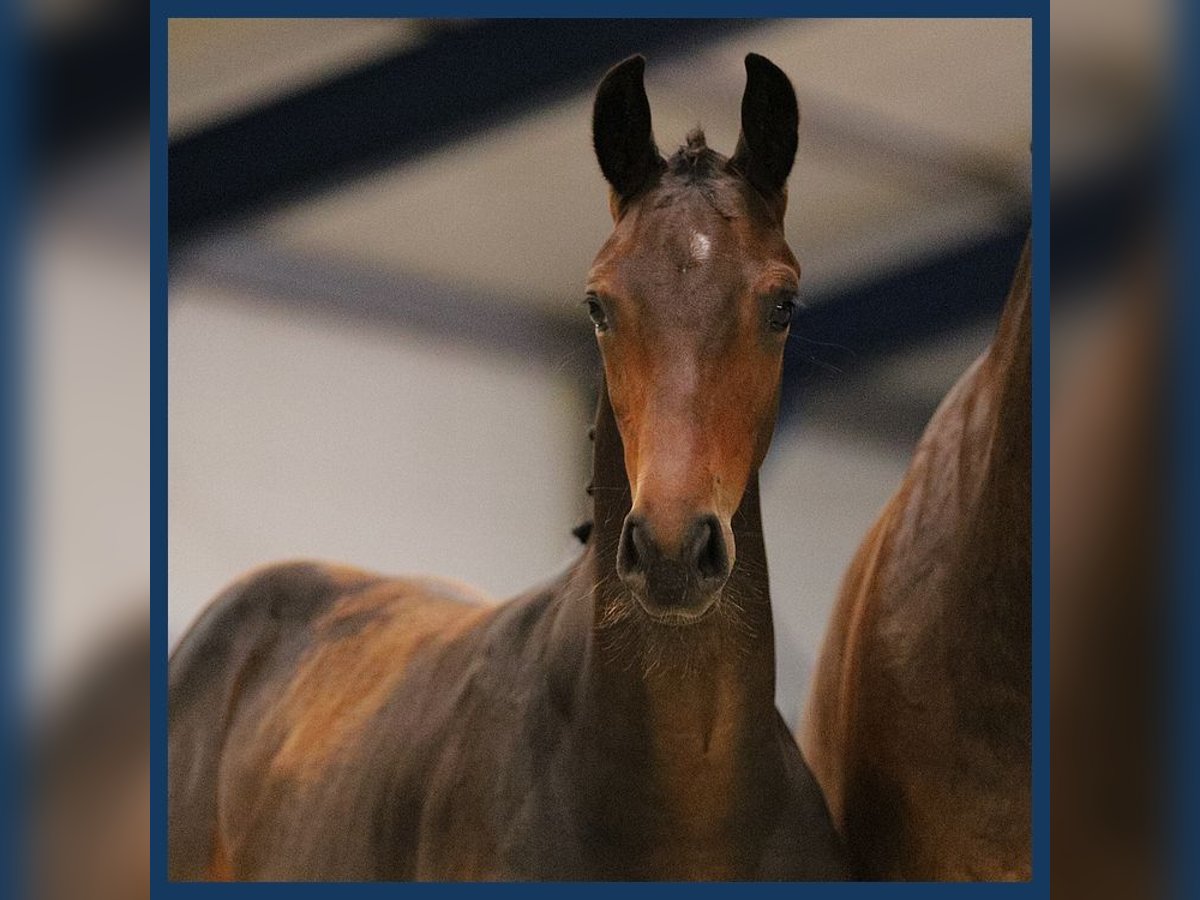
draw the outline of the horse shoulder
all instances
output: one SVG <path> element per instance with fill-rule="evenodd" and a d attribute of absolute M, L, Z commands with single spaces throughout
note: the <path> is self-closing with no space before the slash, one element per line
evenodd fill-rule
<path fill-rule="evenodd" d="M 496 880 L 559 877 L 572 870 L 574 824 L 563 804 L 561 772 L 567 748 L 563 732 L 569 727 L 572 680 L 577 671 L 556 658 L 564 649 L 557 633 L 560 592 L 552 585 L 504 603 L 470 641 L 455 647 L 443 661 L 446 670 L 427 669 L 410 686 L 414 704 L 433 694 L 441 694 L 436 710 L 423 715 L 419 742 L 422 766 L 410 768 L 401 793 L 419 796 L 420 826 L 414 839 L 420 853 L 415 878 L 443 880 Z M 468 805 L 460 801 L 465 795 L 476 799 Z"/>

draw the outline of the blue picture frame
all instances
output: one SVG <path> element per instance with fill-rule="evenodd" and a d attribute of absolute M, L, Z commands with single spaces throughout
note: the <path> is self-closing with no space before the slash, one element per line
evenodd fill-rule
<path fill-rule="evenodd" d="M 168 19 L 178 17 L 565 17 L 581 18 L 648 17 L 1027 18 L 1032 21 L 1033 96 L 1032 101 L 1033 366 L 1034 372 L 1033 417 L 1033 610 L 1033 877 L 1030 882 L 1005 884 L 783 883 L 754 885 L 704 884 L 572 884 L 570 890 L 581 895 L 633 890 L 640 893 L 700 892 L 710 896 L 750 890 L 769 894 L 810 897 L 969 897 L 998 894 L 1021 899 L 1049 898 L 1049 549 L 1048 545 L 1049 355 L 1049 0 L 963 0 L 959 2 L 856 0 L 808 3 L 748 2 L 735 5 L 698 0 L 688 3 L 580 2 L 567 7 L 535 2 L 386 3 L 375 0 L 293 0 L 287 3 L 240 0 L 151 0 L 151 408 L 152 546 L 151 569 L 151 628 L 155 646 L 152 692 L 152 835 L 151 886 L 154 897 L 235 898 L 358 896 L 398 896 L 406 892 L 436 892 L 442 896 L 493 891 L 512 897 L 563 890 L 556 884 L 222 884 L 174 883 L 167 881 L 167 520 L 168 422 L 167 47 Z"/>

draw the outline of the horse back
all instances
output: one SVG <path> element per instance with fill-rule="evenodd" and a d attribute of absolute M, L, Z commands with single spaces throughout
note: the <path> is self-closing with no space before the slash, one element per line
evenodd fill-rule
<path fill-rule="evenodd" d="M 354 569 L 304 562 L 273 566 L 248 574 L 217 597 L 173 653 L 169 668 L 169 876 L 176 881 L 238 878 L 255 856 L 250 839 L 281 806 L 280 797 L 298 795 L 352 749 L 373 714 L 383 705 L 415 656 L 449 639 L 485 614 L 484 597 L 466 587 L 431 579 L 391 579 Z"/>

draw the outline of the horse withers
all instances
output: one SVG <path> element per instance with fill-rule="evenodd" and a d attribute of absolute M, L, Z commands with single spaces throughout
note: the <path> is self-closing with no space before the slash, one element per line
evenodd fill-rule
<path fill-rule="evenodd" d="M 845 876 L 844 855 L 820 791 L 774 705 L 773 633 L 756 477 L 774 426 L 784 345 L 798 288 L 799 268 L 783 237 L 782 218 L 797 139 L 798 109 L 788 78 L 765 58 L 749 55 L 739 144 L 730 159 L 711 150 L 698 130 L 668 159 L 655 146 L 640 56 L 612 68 L 597 90 L 593 121 L 594 147 L 609 190 L 614 227 L 589 273 L 585 299 L 604 363 L 594 436 L 593 525 L 580 559 L 548 584 L 494 607 L 463 586 L 306 563 L 271 567 L 237 582 L 212 604 L 170 659 L 169 874 L 174 879 L 362 880 L 639 879 L 833 879 Z"/>

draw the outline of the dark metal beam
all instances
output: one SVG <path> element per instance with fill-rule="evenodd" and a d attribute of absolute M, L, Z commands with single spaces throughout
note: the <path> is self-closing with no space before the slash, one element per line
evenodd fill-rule
<path fill-rule="evenodd" d="M 581 315 L 557 314 L 409 276 L 398 276 L 283 252 L 240 231 L 194 243 L 174 257 L 171 276 L 234 288 L 237 296 L 285 307 L 290 311 L 370 328 L 394 328 L 454 345 L 509 355 L 573 376 L 588 391 L 595 386 L 598 358 L 586 321 Z M 946 252 L 915 267 L 842 291 L 815 298 L 798 316 L 785 358 L 781 425 L 803 415 L 803 403 L 831 379 L 837 379 L 882 354 L 931 340 L 982 320 L 998 319 L 1028 227 L 1016 224 L 1011 230 Z"/>
<path fill-rule="evenodd" d="M 797 314 L 785 357 L 781 417 L 785 419 L 802 414 L 803 399 L 816 384 L 851 370 L 872 357 L 921 343 L 991 317 L 998 321 L 1028 229 L 1027 217 L 1004 232 L 958 247 L 899 272 L 890 273 L 872 282 L 823 296 Z"/>

